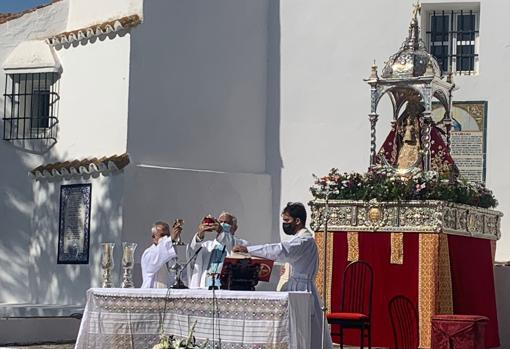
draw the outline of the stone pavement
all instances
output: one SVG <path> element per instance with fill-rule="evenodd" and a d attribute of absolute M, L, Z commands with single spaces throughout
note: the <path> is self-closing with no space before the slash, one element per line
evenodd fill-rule
<path fill-rule="evenodd" d="M 74 348 L 74 344 L 49 344 L 47 345 L 43 345 L 25 346 L 21 346 L 23 347 L 18 346 L 0 347 L 0 349 L 72 349 Z"/>
<path fill-rule="evenodd" d="M 49 345 L 43 345 L 25 346 L 19 347 L 21 346 L 0 347 L 0 349 L 74 349 L 74 344 L 47 344 Z M 344 349 L 357 349 L 360 347 L 356 347 L 344 346 Z M 334 349 L 339 348 L 339 345 L 334 345 Z M 379 348 L 373 347 L 373 349 L 382 349 L 384 348 Z"/>

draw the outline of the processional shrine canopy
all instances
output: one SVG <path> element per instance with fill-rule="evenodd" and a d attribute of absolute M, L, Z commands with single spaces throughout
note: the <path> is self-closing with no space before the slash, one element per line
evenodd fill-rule
<path fill-rule="evenodd" d="M 312 223 L 321 255 L 317 287 L 323 295 L 328 311 L 339 311 L 341 276 L 344 268 L 350 262 L 363 259 L 373 266 L 375 274 L 372 327 L 373 331 L 373 346 L 393 346 L 386 314 L 390 297 L 403 294 L 416 304 L 419 316 L 420 348 L 431 348 L 431 317 L 436 314 L 468 313 L 487 316 L 490 320 L 487 330 L 487 345 L 492 347 L 499 343 L 492 268 L 494 241 L 500 238 L 500 221 L 503 214 L 492 209 L 498 204 L 492 193 L 481 183 L 469 183 L 461 177 L 450 152 L 452 93 L 456 88 L 451 75 L 444 76 L 436 60 L 426 49 L 420 35 L 418 20 L 421 8 L 418 3 L 413 9 L 407 37 L 398 51 L 389 57 L 380 75 L 374 62 L 369 78 L 365 80 L 370 86 L 371 95 L 369 119 L 371 127 L 369 169 L 367 173 L 341 173 L 334 168 L 326 177 L 318 178 L 311 190 L 315 198 L 311 201 Z M 376 148 L 376 131 L 379 102 L 386 97 L 390 99 L 392 106 L 391 129 L 378 152 Z M 433 121 L 431 113 L 433 102 L 443 105 L 445 112 L 442 119 Z M 477 281 L 484 284 L 471 294 L 466 293 L 467 282 L 477 272 Z M 349 344 L 357 344 L 355 336 Z M 377 279 L 384 280 L 384 284 L 377 284 Z"/>

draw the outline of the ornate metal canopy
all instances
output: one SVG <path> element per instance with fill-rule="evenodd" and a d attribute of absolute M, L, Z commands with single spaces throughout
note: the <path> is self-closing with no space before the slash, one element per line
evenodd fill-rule
<path fill-rule="evenodd" d="M 452 92 L 455 86 L 451 80 L 451 75 L 444 77 L 436 59 L 426 50 L 425 45 L 420 38 L 420 29 L 418 23 L 418 16 L 422 7 L 417 3 L 414 7 L 407 37 L 398 51 L 390 56 L 379 76 L 375 62 L 372 68 L 370 77 L 366 80 L 371 87 L 371 110 L 369 116 L 371 127 L 371 143 L 370 164 L 371 168 L 377 161 L 376 148 L 376 126 L 379 115 L 377 109 L 381 99 L 385 94 L 390 98 L 393 108 L 392 130 L 395 130 L 403 109 L 411 104 L 421 107 L 412 115 L 404 115 L 419 119 L 420 125 L 420 133 L 418 138 L 420 157 L 423 170 L 430 170 L 431 156 L 430 145 L 432 120 L 431 116 L 433 99 L 437 100 L 447 110 L 443 119 L 448 152 L 450 147 L 451 111 Z M 407 126 L 411 121 L 406 121 Z"/>

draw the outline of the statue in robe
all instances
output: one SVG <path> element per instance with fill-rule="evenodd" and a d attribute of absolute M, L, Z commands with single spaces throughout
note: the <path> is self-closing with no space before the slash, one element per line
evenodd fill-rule
<path fill-rule="evenodd" d="M 408 116 L 403 122 L 403 137 L 400 148 L 398 151 L 397 166 L 395 166 L 399 169 L 408 169 L 416 166 L 420 158 L 420 152 L 421 148 L 420 145 L 418 129 L 417 120 L 414 116 Z"/>

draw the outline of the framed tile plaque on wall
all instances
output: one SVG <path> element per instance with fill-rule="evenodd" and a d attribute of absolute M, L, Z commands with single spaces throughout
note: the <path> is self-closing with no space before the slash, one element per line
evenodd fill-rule
<path fill-rule="evenodd" d="M 486 176 L 486 155 L 487 133 L 487 101 L 454 101 L 452 106 L 451 143 L 451 154 L 463 178 L 475 182 L 485 182 Z M 432 117 L 434 121 L 439 127 L 443 126 L 445 109 L 438 103 L 433 103 Z"/>
<path fill-rule="evenodd" d="M 57 264 L 88 264 L 89 258 L 90 225 L 91 203 L 91 183 L 87 184 L 82 184 L 62 185 L 60 191 L 59 231 L 58 246 L 58 253 Z"/>

